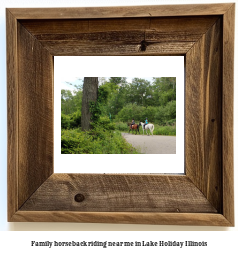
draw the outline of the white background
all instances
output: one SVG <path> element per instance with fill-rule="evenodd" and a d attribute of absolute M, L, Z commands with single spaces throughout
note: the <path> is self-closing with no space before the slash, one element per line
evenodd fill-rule
<path fill-rule="evenodd" d="M 108 1 L 104 0 L 96 1 L 84 0 L 80 1 L 72 0 L 59 0 L 55 1 L 43 0 L 37 0 L 33 1 L 27 0 L 1 0 L 0 5 L 0 40 L 1 44 L 0 51 L 0 128 L 0 189 L 0 229 L 3 231 L 38 231 L 36 232 L 0 232 L 0 248 L 6 253 L 16 252 L 37 253 L 42 253 L 50 250 L 46 249 L 34 249 L 30 248 L 30 240 L 42 241 L 49 240 L 64 240 L 73 239 L 82 240 L 84 237 L 88 239 L 96 240 L 97 236 L 106 239 L 108 238 L 116 240 L 133 240 L 134 236 L 140 241 L 144 238 L 149 239 L 178 240 L 188 238 L 194 241 L 204 239 L 210 243 L 209 247 L 205 249 L 194 248 L 185 250 L 183 249 L 176 249 L 176 253 L 180 251 L 186 253 L 193 251 L 193 253 L 223 253 L 227 250 L 232 253 L 237 253 L 238 248 L 237 246 L 238 226 L 232 228 L 212 227 L 169 226 L 147 225 L 99 224 L 84 223 L 86 224 L 76 223 L 7 223 L 7 213 L 6 209 L 7 205 L 7 156 L 6 149 L 7 145 L 6 102 L 6 53 L 5 30 L 6 25 L 5 20 L 5 7 L 65 7 L 96 6 L 140 5 L 171 4 L 211 3 L 236 2 L 228 0 L 188 1 L 143 0 L 139 1 L 127 0 Z M 238 107 L 237 103 L 238 99 L 237 92 L 237 75 L 235 72 L 235 98 L 234 102 L 235 112 L 235 123 L 234 127 L 235 133 L 234 137 L 235 183 L 235 196 L 237 202 L 237 187 L 238 181 L 237 177 L 238 159 L 237 153 L 238 149 L 237 134 Z M 150 253 L 159 253 L 160 250 L 144 249 L 143 248 L 136 251 L 150 251 Z M 62 231 L 66 230 L 77 231 L 68 233 L 64 232 L 39 232 L 42 231 L 49 231 L 52 230 Z M 235 59 L 235 68 L 237 71 L 237 44 L 236 42 Z M 81 232 L 79 231 L 115 231 L 113 232 Z M 236 218 L 238 217 L 238 206 L 236 201 L 235 205 L 236 211 Z M 58 254 L 69 249 L 56 249 Z M 175 249 L 167 249 L 162 252 L 167 254 Z M 119 249 L 120 252 L 124 251 L 131 252 L 131 249 Z M 237 35 L 238 24 L 236 18 L 236 39 Z M 80 253 L 81 250 L 76 249 L 75 253 Z M 135 233 L 126 231 L 140 231 Z M 171 232 L 159 232 L 161 231 L 173 231 Z M 236 4 L 236 14 L 238 13 Z M 100 249 L 95 249 L 98 253 Z M 143 231 L 151 231 L 149 232 L 141 232 Z"/>
<path fill-rule="evenodd" d="M 184 56 L 145 56 L 141 57 L 125 56 L 92 56 L 90 57 L 55 57 L 54 60 L 54 121 L 54 172 L 59 173 L 150 173 L 184 173 Z M 82 154 L 78 155 L 66 154 L 61 154 L 61 82 L 64 75 L 62 72 L 71 73 L 73 77 L 81 76 L 104 77 L 110 76 L 115 77 L 141 77 L 142 75 L 146 77 L 176 77 L 176 111 L 176 154 L 147 154 L 141 155 L 105 154 L 101 155 L 95 154 Z M 148 68 L 145 69 L 142 61 L 147 63 Z M 153 138 L 149 135 L 148 139 Z"/>

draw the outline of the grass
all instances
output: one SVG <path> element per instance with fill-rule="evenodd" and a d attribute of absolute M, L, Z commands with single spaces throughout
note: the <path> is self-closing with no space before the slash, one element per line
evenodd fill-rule
<path fill-rule="evenodd" d="M 155 128 L 153 134 L 156 135 L 161 135 L 176 136 L 176 125 L 174 126 L 163 126 L 155 125 Z"/>
<path fill-rule="evenodd" d="M 176 124 L 172 125 L 161 126 L 157 124 L 154 124 L 155 128 L 153 132 L 154 135 L 161 135 L 176 136 Z M 129 128 L 127 124 L 128 123 L 118 122 L 114 124 L 116 125 L 115 126 L 116 130 L 123 132 L 129 132 Z M 140 134 L 142 134 L 143 133 L 142 128 L 141 126 L 140 128 Z"/>
<path fill-rule="evenodd" d="M 138 154 L 140 150 L 133 148 L 131 144 L 127 143 L 125 139 L 122 137 L 121 132 L 129 132 L 129 128 L 127 124 L 122 122 L 112 123 L 107 119 L 101 118 L 98 123 L 94 125 L 92 130 L 85 132 L 78 128 L 72 129 L 61 129 L 61 153 L 64 154 Z M 158 126 L 160 125 L 155 124 L 154 135 L 165 135 L 176 136 L 176 125 Z M 142 127 L 140 127 L 140 135 L 142 135 Z"/>
<path fill-rule="evenodd" d="M 140 153 L 136 149 L 132 147 L 132 145 L 127 143 L 119 131 L 106 131 L 101 128 L 98 128 L 88 132 L 83 132 L 79 129 L 61 130 L 61 153 L 64 154 L 135 154 Z"/>

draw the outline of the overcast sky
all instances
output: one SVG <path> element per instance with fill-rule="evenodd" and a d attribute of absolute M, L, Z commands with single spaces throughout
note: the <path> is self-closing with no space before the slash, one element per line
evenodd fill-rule
<path fill-rule="evenodd" d="M 62 89 L 69 90 L 75 90 L 74 86 L 73 85 L 78 85 L 83 84 L 83 81 L 84 77 L 77 77 L 76 72 L 75 75 L 73 73 L 70 77 L 67 73 L 65 76 L 61 75 L 61 78 L 57 81 L 57 85 L 60 85 L 61 87 L 61 91 Z M 140 78 L 148 80 L 151 82 L 152 81 L 152 77 L 138 77 Z M 127 77 L 127 82 L 132 82 L 132 79 L 135 77 Z M 108 77 L 104 77 L 108 80 L 110 78 Z M 69 84 L 70 82 L 72 85 Z"/>

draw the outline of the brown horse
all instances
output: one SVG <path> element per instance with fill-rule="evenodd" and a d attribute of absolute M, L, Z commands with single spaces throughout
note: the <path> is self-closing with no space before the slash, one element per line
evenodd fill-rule
<path fill-rule="evenodd" d="M 135 134 L 137 134 L 137 131 L 139 134 L 139 126 L 141 125 L 140 122 L 137 126 L 137 124 L 135 124 L 131 126 L 130 124 L 129 129 L 129 134 L 132 129 L 132 133 L 134 129 L 135 130 Z"/>

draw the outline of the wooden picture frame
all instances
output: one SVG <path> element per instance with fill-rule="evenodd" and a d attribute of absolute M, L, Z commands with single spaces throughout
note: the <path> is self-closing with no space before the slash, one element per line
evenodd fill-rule
<path fill-rule="evenodd" d="M 14 8 L 6 9 L 7 32 L 7 87 L 8 109 L 8 222 L 84 222 L 182 225 L 234 226 L 233 142 L 233 89 L 234 55 L 234 30 L 235 4 L 186 5 L 78 8 Z M 130 55 L 143 57 L 145 55 L 184 55 L 186 60 L 185 138 L 185 175 L 121 174 L 55 174 L 53 164 L 53 57 L 61 55 Z"/>

